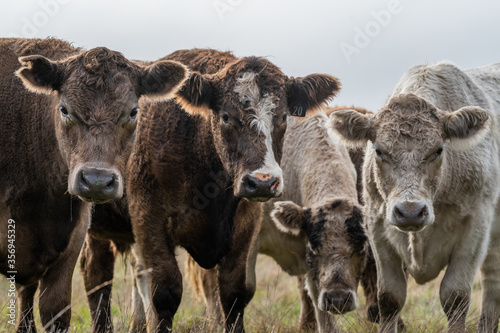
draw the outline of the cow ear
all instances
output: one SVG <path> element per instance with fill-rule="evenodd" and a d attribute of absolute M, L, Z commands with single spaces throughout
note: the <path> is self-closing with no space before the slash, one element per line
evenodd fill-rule
<path fill-rule="evenodd" d="M 295 235 L 299 235 L 300 231 L 303 229 L 304 223 L 304 209 L 291 201 L 283 201 L 279 202 L 275 202 L 275 206 L 271 213 L 271 216 L 276 225 L 281 231 Z"/>
<path fill-rule="evenodd" d="M 488 112 L 483 108 L 471 106 L 467 106 L 459 109 L 459 110 L 446 114 L 442 120 L 445 137 L 450 140 L 450 144 L 453 149 L 463 150 L 473 146 L 484 138 L 484 136 L 490 131 L 490 118 Z"/>
<path fill-rule="evenodd" d="M 25 87 L 32 92 L 44 94 L 49 94 L 60 89 L 62 84 L 62 63 L 54 62 L 40 55 L 32 55 L 30 56 L 25 56 L 18 59 L 23 66 L 16 71 L 16 75 L 22 80 Z"/>
<path fill-rule="evenodd" d="M 287 102 L 291 115 L 304 117 L 307 114 L 312 114 L 320 110 L 327 105 L 325 104 L 334 97 L 340 89 L 341 84 L 339 80 L 331 75 L 321 74 L 312 74 L 302 78 L 291 79 L 287 87 Z"/>
<path fill-rule="evenodd" d="M 364 114 L 354 110 L 339 110 L 331 113 L 328 122 L 328 130 L 331 136 L 338 138 L 342 142 L 349 148 L 364 148 L 368 140 L 375 142 L 375 128 L 372 121 L 373 115 L 371 114 Z"/>
<path fill-rule="evenodd" d="M 210 113 L 210 102 L 212 98 L 213 91 L 211 82 L 207 77 L 197 72 L 193 72 L 182 88 L 176 93 L 176 99 L 183 109 L 189 113 L 195 115 L 200 115 L 207 118 Z"/>
<path fill-rule="evenodd" d="M 143 68 L 139 80 L 139 94 L 152 101 L 157 102 L 166 100 L 172 97 L 175 92 L 179 89 L 189 76 L 189 72 L 186 66 L 176 61 L 170 61 L 162 60 Z"/>

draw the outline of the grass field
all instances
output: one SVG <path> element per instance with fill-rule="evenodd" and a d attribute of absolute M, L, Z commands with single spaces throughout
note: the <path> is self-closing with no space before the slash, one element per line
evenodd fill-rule
<path fill-rule="evenodd" d="M 297 332 L 300 302 L 296 286 L 296 279 L 287 275 L 268 257 L 260 256 L 257 265 L 258 284 L 256 293 L 245 313 L 245 325 L 247 332 L 265 332 L 286 333 Z M 432 332 L 442 332 L 446 327 L 446 319 L 440 305 L 438 292 L 440 277 L 431 283 L 420 286 L 410 279 L 407 301 L 402 316 L 409 333 Z M 205 316 L 203 303 L 197 304 L 192 291 L 185 279 L 183 299 L 174 321 L 175 331 L 183 333 L 222 332 L 221 324 L 209 321 Z M 130 322 L 131 306 L 130 302 L 132 285 L 131 272 L 119 257 L 116 267 L 113 294 L 113 313 L 115 332 L 119 333 L 126 332 Z M 81 275 L 78 268 L 74 272 L 71 332 L 86 333 L 90 332 L 91 322 Z M 365 320 L 365 302 L 360 287 L 358 294 L 360 305 L 357 310 L 339 318 L 339 323 L 345 332 L 377 332 L 378 325 L 374 325 Z M 7 296 L 8 282 L 3 276 L 0 280 L 0 332 L 14 332 L 14 328 L 7 323 Z M 480 285 L 477 278 L 473 290 L 473 302 L 468 319 L 468 332 L 476 332 L 476 322 L 480 314 Z M 181 251 L 179 257 L 180 267 L 184 269 L 184 256 Z M 40 323 L 37 306 L 35 310 L 38 330 L 42 327 Z"/>

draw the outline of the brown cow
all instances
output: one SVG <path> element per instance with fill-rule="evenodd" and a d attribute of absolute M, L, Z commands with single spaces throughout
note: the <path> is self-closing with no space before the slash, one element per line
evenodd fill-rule
<path fill-rule="evenodd" d="M 397 332 L 394 317 L 399 314 L 406 300 L 406 280 L 403 267 L 407 269 L 417 283 L 422 284 L 434 279 L 442 270 L 446 269 L 440 288 L 440 300 L 448 321 L 448 332 L 464 332 L 473 281 L 477 271 L 481 269 L 483 293 L 482 310 L 478 332 L 497 332 L 500 313 L 500 221 L 498 217 L 500 189 L 500 133 L 498 119 L 500 112 L 500 63 L 463 71 L 447 61 L 432 65 L 413 66 L 403 76 L 384 107 L 375 115 L 364 115 L 352 110 L 335 112 L 331 117 L 331 127 L 351 146 L 366 146 L 363 176 L 365 207 L 368 233 L 377 262 L 379 303 L 381 319 L 380 332 Z"/>
<path fill-rule="evenodd" d="M 32 308 L 34 293 L 40 288 L 39 304 L 41 319 L 45 329 L 52 331 L 64 331 L 69 327 L 70 317 L 71 279 L 74 267 L 90 222 L 91 202 L 101 202 L 122 197 L 124 181 L 122 176 L 132 145 L 137 121 L 138 103 L 141 96 L 163 100 L 169 97 L 187 77 L 187 70 L 183 65 L 165 60 L 145 67 L 130 62 L 119 53 L 102 47 L 84 51 L 56 39 L 0 39 L 0 107 L 2 118 L 0 125 L 0 229 L 0 273 L 14 278 L 20 301 L 17 328 L 18 332 L 35 331 Z M 15 242 L 9 235 L 15 222 Z M 15 245 L 15 260 L 10 252 Z"/>
<path fill-rule="evenodd" d="M 153 308 L 158 320 L 154 325 L 158 332 L 171 331 L 173 318 L 181 299 L 182 280 L 175 256 L 175 247 L 182 246 L 203 268 L 212 268 L 216 266 L 220 300 L 225 318 L 225 326 L 228 331 L 243 332 L 243 317 L 244 309 L 253 292 L 245 284 L 247 255 L 260 224 L 261 208 L 258 202 L 279 196 L 284 188 L 280 164 L 287 114 L 305 115 L 306 111 L 313 112 L 336 93 L 340 84 L 333 76 L 316 74 L 296 79 L 286 77 L 275 65 L 265 59 L 256 57 L 236 58 L 231 53 L 211 50 L 189 50 L 176 52 L 165 58 L 182 62 L 195 70 L 185 86 L 175 96 L 186 112 L 173 102 L 147 107 L 148 113 L 141 121 L 129 168 L 127 190 L 134 233 L 146 267 L 150 272 Z"/>

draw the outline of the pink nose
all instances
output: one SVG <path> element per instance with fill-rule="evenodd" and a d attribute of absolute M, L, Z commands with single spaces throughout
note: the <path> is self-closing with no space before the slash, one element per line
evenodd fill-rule
<path fill-rule="evenodd" d="M 252 175 L 247 175 L 243 177 L 241 186 L 240 195 L 242 197 L 257 201 L 266 201 L 272 198 L 279 197 L 282 191 L 282 183 L 280 177 L 275 176 L 271 174 L 256 173 Z"/>

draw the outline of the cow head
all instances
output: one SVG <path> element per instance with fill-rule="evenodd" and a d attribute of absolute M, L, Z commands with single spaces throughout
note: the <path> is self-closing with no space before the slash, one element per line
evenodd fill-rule
<path fill-rule="evenodd" d="M 440 179 L 448 175 L 440 175 L 444 164 L 451 161 L 446 161 L 450 151 L 466 149 L 482 139 L 489 129 L 489 117 L 487 111 L 478 107 L 468 106 L 452 112 L 440 110 L 427 101 L 412 94 L 401 94 L 391 99 L 387 106 L 374 115 L 361 114 L 353 110 L 337 111 L 330 116 L 330 125 L 334 130 L 350 146 L 364 147 L 369 140 L 364 165 L 370 165 L 371 173 L 377 189 L 385 203 L 385 218 L 388 223 L 405 232 L 416 232 L 433 223 L 435 218 L 434 214 L 433 201 L 440 183 Z"/>
<path fill-rule="evenodd" d="M 298 113 L 313 112 L 320 107 L 339 90 L 340 85 L 337 79 L 328 75 L 315 74 L 296 79 L 286 77 L 276 66 L 262 58 L 251 57 L 240 59 L 227 65 L 224 69 L 213 75 L 202 75 L 194 72 L 176 96 L 178 101 L 188 113 L 204 116 L 210 123 L 216 149 L 226 171 L 233 181 L 235 196 L 246 198 L 253 201 L 263 201 L 280 196 L 283 188 L 283 178 L 280 163 L 287 116 L 294 112 Z"/>
<path fill-rule="evenodd" d="M 368 241 L 362 223 L 362 218 L 360 207 L 349 200 L 340 198 L 336 198 L 311 208 L 303 208 L 290 201 L 277 202 L 271 215 L 279 229 L 297 236 L 304 232 L 307 238 L 306 257 L 310 275 L 318 293 L 318 300 L 313 300 L 318 306 L 320 310 L 340 314 L 348 312 L 357 308 L 357 299 L 356 292 L 360 277 L 366 263 L 366 257 L 365 252 Z"/>
<path fill-rule="evenodd" d="M 19 60 L 23 66 L 16 73 L 30 91 L 53 96 L 55 102 L 53 107 L 56 135 L 61 153 L 69 169 L 68 190 L 70 194 L 79 196 L 82 200 L 102 203 L 112 199 L 122 198 L 123 193 L 123 174 L 135 136 L 135 130 L 139 113 L 139 100 L 142 96 L 159 101 L 167 99 L 178 89 L 188 76 L 187 68 L 179 63 L 171 61 L 160 61 L 147 66 L 141 66 L 128 60 L 120 53 L 101 47 L 82 52 L 64 60 L 54 61 L 39 55 L 23 56 Z"/>

